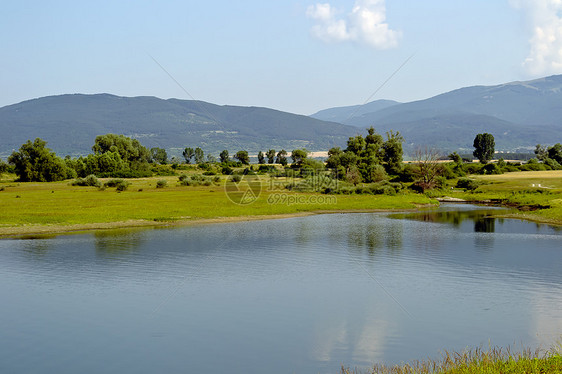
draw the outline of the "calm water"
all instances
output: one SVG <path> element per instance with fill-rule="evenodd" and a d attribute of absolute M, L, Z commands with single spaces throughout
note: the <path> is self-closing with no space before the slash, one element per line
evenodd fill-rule
<path fill-rule="evenodd" d="M 486 212 L 470 206 L 449 206 L 435 212 L 420 214 L 340 214 L 180 228 L 62 236 L 50 239 L 0 240 L 0 373 L 338 373 L 341 365 L 364 368 L 375 362 L 397 363 L 430 357 L 438 359 L 443 349 L 456 350 L 482 345 L 510 345 L 549 348 L 562 334 L 562 230 L 521 221 L 485 219 Z"/>

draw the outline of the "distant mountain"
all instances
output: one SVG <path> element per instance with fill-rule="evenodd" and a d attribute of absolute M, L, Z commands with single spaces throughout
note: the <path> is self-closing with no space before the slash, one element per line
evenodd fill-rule
<path fill-rule="evenodd" d="M 393 129 L 401 132 L 407 143 L 434 145 L 453 150 L 461 148 L 472 149 L 472 142 L 476 133 L 485 131 L 493 134 L 496 140 L 496 148 L 511 149 L 521 147 L 532 147 L 538 143 L 550 144 L 562 141 L 562 74 L 526 82 L 515 82 L 494 86 L 478 86 L 463 88 L 446 93 L 424 100 L 395 105 L 368 112 L 364 110 L 358 111 L 356 115 L 341 122 L 362 128 L 372 126 L 380 133 Z M 340 110 L 335 108 L 318 113 Z"/>
<path fill-rule="evenodd" d="M 213 152 L 216 157 L 221 150 L 227 149 L 232 152 L 244 149 L 252 152 L 265 151 L 271 148 L 278 150 L 283 148 L 287 150 L 304 147 L 310 150 L 326 150 L 333 146 L 344 146 L 348 137 L 357 133 L 357 128 L 270 109 L 256 107 L 220 106 L 204 102 L 172 99 L 164 100 L 154 97 L 122 97 L 106 94 L 87 95 L 75 94 L 39 98 L 0 108 L 0 155 L 8 155 L 26 141 L 39 137 L 48 142 L 48 146 L 61 156 L 91 153 L 91 148 L 97 135 L 115 133 L 137 138 L 144 146 L 165 148 L 178 155 L 186 147 L 200 147 L 206 152 Z"/>
<path fill-rule="evenodd" d="M 323 110 L 311 115 L 311 117 L 322 120 L 344 123 L 352 118 L 375 112 L 401 103 L 390 100 L 378 100 L 376 101 L 370 102 L 363 105 L 359 105 L 340 107 Z"/>

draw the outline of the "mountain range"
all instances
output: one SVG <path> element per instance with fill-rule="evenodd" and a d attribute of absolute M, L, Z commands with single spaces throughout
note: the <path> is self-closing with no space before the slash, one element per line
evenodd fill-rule
<path fill-rule="evenodd" d="M 365 128 L 372 126 L 381 134 L 391 130 L 398 131 L 405 137 L 407 150 L 420 146 L 433 146 L 445 152 L 457 150 L 472 150 L 472 143 L 476 134 L 486 132 L 494 134 L 497 150 L 532 149 L 538 143 L 546 145 L 562 142 L 562 74 L 524 82 L 513 82 L 499 85 L 466 87 L 423 100 L 405 103 L 388 100 L 379 100 L 362 105 L 324 109 L 308 117 L 261 107 L 221 106 L 200 101 L 172 99 L 165 100 L 154 97 L 123 97 L 107 94 L 73 94 L 43 97 L 0 108 L 0 157 L 5 157 L 29 139 L 42 138 L 59 155 L 78 155 L 90 153 L 96 136 L 108 133 L 122 134 L 139 139 L 144 146 L 166 148 L 170 154 L 180 155 L 184 147 L 200 147 L 208 153 L 218 154 L 223 148 L 233 152 L 244 149 L 252 153 L 269 149 L 287 149 L 306 148 L 311 151 L 324 151 L 334 146 L 345 148 L 347 137 L 365 133 Z"/>
<path fill-rule="evenodd" d="M 530 148 L 539 143 L 546 144 L 562 141 L 562 74 L 524 82 L 514 82 L 492 86 L 476 86 L 459 89 L 427 99 L 408 103 L 400 103 L 384 100 L 375 101 L 362 107 L 353 106 L 327 109 L 311 115 L 314 118 L 325 119 L 363 128 L 373 126 L 380 134 L 390 130 L 400 131 L 409 145 L 429 145 L 451 150 L 458 149 L 472 149 L 472 141 L 477 133 L 487 132 L 495 135 L 497 149 Z"/>
<path fill-rule="evenodd" d="M 47 142 L 47 146 L 60 155 L 77 155 L 90 153 L 96 136 L 108 133 L 122 134 L 138 139 L 144 146 L 166 148 L 170 154 L 180 155 L 185 147 L 200 147 L 207 153 L 213 153 L 216 157 L 224 148 L 234 153 L 240 149 L 252 152 L 265 151 L 271 148 L 278 150 L 283 148 L 289 151 L 298 148 L 306 148 L 312 150 L 324 150 L 344 144 L 348 137 L 358 131 L 355 127 L 261 107 L 221 106 L 199 101 L 171 99 L 165 100 L 154 97 L 121 97 L 108 94 L 85 95 L 81 94 L 72 94 L 39 98 L 0 108 L 0 155 L 6 156 L 29 139 L 41 138 Z"/>

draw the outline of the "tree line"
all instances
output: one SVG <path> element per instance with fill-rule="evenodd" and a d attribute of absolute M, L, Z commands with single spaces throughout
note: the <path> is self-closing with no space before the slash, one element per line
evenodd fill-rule
<path fill-rule="evenodd" d="M 312 175 L 317 171 L 327 170 L 334 179 L 345 181 L 353 185 L 389 182 L 398 183 L 411 183 L 413 188 L 421 191 L 442 187 L 446 180 L 476 173 L 493 174 L 514 170 L 541 170 L 562 168 L 562 145 L 558 143 L 550 147 L 538 145 L 535 150 L 536 158 L 523 165 L 515 166 L 501 160 L 496 163 L 490 163 L 495 151 L 495 143 L 493 135 L 486 133 L 477 135 L 474 140 L 474 157 L 478 158 L 481 166 L 467 164 L 455 151 L 447 157 L 453 162 L 445 165 L 437 161 L 442 157 L 436 150 L 427 148 L 415 150 L 411 163 L 403 163 L 403 137 L 397 132 L 389 131 L 384 138 L 370 126 L 366 135 L 350 136 L 345 149 L 335 147 L 330 149 L 325 163 L 308 157 L 308 152 L 303 149 L 295 149 L 290 154 L 284 149 L 278 151 L 271 149 L 257 154 L 257 164 L 278 164 L 283 167 L 298 171 L 298 176 L 304 177 Z M 25 143 L 8 158 L 9 165 L 0 161 L 0 173 L 12 169 L 21 181 L 55 181 L 87 176 L 128 178 L 153 176 L 154 165 L 170 163 L 166 150 L 161 148 L 146 148 L 137 140 L 121 135 L 108 134 L 96 136 L 91 154 L 75 158 L 60 158 L 46 146 L 46 142 L 39 138 Z M 232 174 L 232 168 L 250 164 L 250 157 L 247 151 L 241 150 L 230 156 L 228 150 L 222 150 L 217 161 L 210 153 L 206 155 L 200 147 L 195 148 L 187 147 L 181 152 L 186 164 L 197 164 L 201 166 L 220 163 L 223 174 Z M 171 161 L 174 167 L 179 162 L 174 157 Z M 288 167 L 290 157 L 292 161 Z M 271 170 L 264 166 L 264 170 Z"/>

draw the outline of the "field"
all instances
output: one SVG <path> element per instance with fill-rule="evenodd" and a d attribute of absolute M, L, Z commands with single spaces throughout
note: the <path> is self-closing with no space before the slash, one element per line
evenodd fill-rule
<path fill-rule="evenodd" d="M 498 175 L 473 176 L 471 177 L 484 183 L 473 192 L 467 192 L 455 190 L 447 192 L 448 196 L 460 198 L 472 201 L 498 199 L 509 205 L 522 207 L 522 209 L 510 216 L 516 218 L 521 218 L 558 225 L 562 224 L 562 171 L 537 171 L 515 172 Z"/>
<path fill-rule="evenodd" d="M 70 181 L 43 183 L 14 183 L 15 176 L 4 176 L 0 181 L 0 236 L 62 232 L 121 227 L 172 225 L 219 221 L 261 219 L 272 217 L 301 215 L 321 212 L 403 210 L 434 206 L 435 200 L 425 195 L 408 192 L 394 196 L 380 195 L 324 195 L 316 193 L 297 193 L 281 188 L 287 181 L 263 176 L 259 176 L 259 196 L 250 203 L 240 204 L 242 196 L 234 196 L 225 190 L 225 176 L 207 186 L 182 186 L 176 176 L 130 179 L 128 189 L 120 192 L 111 187 L 104 188 L 72 186 Z M 506 204 L 523 208 L 508 216 L 555 224 L 562 225 L 562 171 L 539 171 L 535 172 L 516 172 L 499 175 L 472 176 L 483 184 L 472 192 L 451 188 L 440 194 L 432 193 L 431 197 L 446 196 L 472 201 L 500 200 Z M 158 181 L 166 181 L 163 188 L 157 188 Z"/>
<path fill-rule="evenodd" d="M 256 219 L 281 215 L 296 215 L 316 212 L 349 211 L 403 210 L 431 204 L 432 200 L 426 196 L 411 193 L 395 196 L 377 195 L 324 195 L 308 193 L 294 193 L 284 189 L 270 190 L 270 180 L 266 177 L 262 178 L 261 192 L 256 200 L 249 204 L 241 204 L 231 201 L 225 191 L 223 176 L 219 183 L 208 186 L 183 186 L 179 184 L 178 176 L 132 179 L 126 191 L 117 192 L 115 188 L 104 188 L 72 186 L 69 181 L 45 183 L 20 183 L 0 180 L 0 236 L 23 234 L 50 233 L 102 228 L 183 224 L 196 222 L 241 219 Z M 166 187 L 157 189 L 157 182 L 166 179 Z"/>

